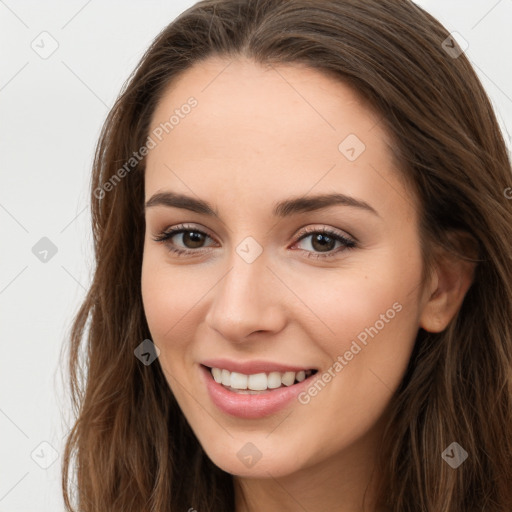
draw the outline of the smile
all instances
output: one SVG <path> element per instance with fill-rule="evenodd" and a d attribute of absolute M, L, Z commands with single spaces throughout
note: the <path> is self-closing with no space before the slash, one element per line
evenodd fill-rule
<path fill-rule="evenodd" d="M 289 371 L 283 373 L 275 371 L 268 373 L 259 373 L 247 375 L 242 373 L 235 372 L 231 372 L 225 369 L 215 368 L 210 368 L 211 373 L 215 381 L 233 392 L 249 394 L 255 394 L 273 389 L 277 389 L 286 386 L 290 386 L 301 382 L 314 373 L 317 370 L 301 370 L 297 372 Z"/>
<path fill-rule="evenodd" d="M 244 374 L 217 367 L 210 367 L 200 364 L 199 368 L 202 380 L 207 389 L 211 402 L 223 413 L 243 419 L 257 419 L 276 413 L 294 401 L 300 393 L 310 385 L 317 369 L 279 372 L 275 371 L 268 372 L 260 372 L 253 374 Z"/>

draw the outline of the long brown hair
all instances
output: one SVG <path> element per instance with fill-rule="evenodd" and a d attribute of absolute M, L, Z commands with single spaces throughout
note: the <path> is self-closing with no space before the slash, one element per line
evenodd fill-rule
<path fill-rule="evenodd" d="M 184 12 L 158 35 L 123 88 L 102 129 L 93 164 L 91 202 L 96 267 L 93 282 L 73 324 L 69 349 L 70 388 L 76 421 L 68 437 L 64 453 L 62 484 L 67 510 L 92 511 L 234 511 L 234 479 L 211 462 L 196 439 L 171 392 L 158 362 L 145 366 L 134 355 L 134 349 L 150 335 L 142 306 L 140 280 L 145 227 L 143 212 L 145 159 L 129 160 L 147 142 L 150 119 L 167 86 L 183 71 L 214 54 L 229 59 L 243 56 L 265 64 L 302 63 L 342 80 L 364 96 L 381 116 L 381 123 L 397 143 L 392 148 L 402 173 L 417 196 L 425 276 L 434 262 L 434 248 L 441 247 L 476 263 L 473 282 L 456 316 L 441 334 L 419 330 L 407 373 L 391 401 L 391 418 L 384 435 L 380 466 L 380 503 L 394 512 L 457 512 L 468 511 L 511 512 L 512 503 L 512 203 L 506 191 L 512 186 L 511 162 L 490 101 L 468 60 L 439 21 L 408 0 L 203 0 Z M 455 441 L 469 456 L 456 470 L 449 466 L 441 455 Z M 477 247 L 473 258 L 454 233 L 467 233 Z"/>

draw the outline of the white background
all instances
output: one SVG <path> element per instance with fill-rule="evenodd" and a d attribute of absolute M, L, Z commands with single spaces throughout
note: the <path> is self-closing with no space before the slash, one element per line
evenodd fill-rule
<path fill-rule="evenodd" d="M 61 353 L 73 318 L 90 282 L 92 269 L 92 239 L 88 201 L 92 155 L 102 124 L 122 85 L 152 40 L 175 16 L 195 2 L 186 0 L 170 1 L 31 1 L 0 0 L 0 159 L 0 232 L 2 247 L 0 258 L 0 512 L 44 512 L 64 510 L 60 487 L 60 462 L 64 437 L 69 427 L 69 408 L 61 373 L 65 360 Z M 510 148 L 512 124 L 512 0 L 470 1 L 423 0 L 418 2 L 442 22 L 449 31 L 458 31 L 469 44 L 466 52 L 490 96 Z M 57 248 L 57 253 L 44 264 L 33 254 L 32 247 L 43 237 L 48 237 Z M 30 45 L 40 44 L 43 30 L 58 42 L 58 49 L 47 59 L 41 58 Z M 59 458 L 46 469 L 39 466 L 51 463 L 53 453 Z M 51 40 L 46 38 L 45 47 L 50 48 Z"/>

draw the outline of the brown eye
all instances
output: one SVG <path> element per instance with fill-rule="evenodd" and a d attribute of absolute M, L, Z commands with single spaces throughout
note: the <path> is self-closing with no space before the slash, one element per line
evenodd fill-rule
<path fill-rule="evenodd" d="M 319 233 L 312 237 L 311 244 L 314 249 L 321 252 L 333 250 L 336 244 L 336 240 L 333 238 L 323 234 Z"/>
<path fill-rule="evenodd" d="M 306 252 L 308 258 L 323 258 L 334 257 L 340 252 L 348 250 L 357 246 L 356 242 L 341 234 L 330 230 L 326 228 L 319 228 L 315 229 L 310 229 L 300 236 L 296 244 L 297 245 L 304 243 L 306 247 L 298 247 L 302 250 Z M 309 244 L 304 242 L 309 238 Z"/>
<path fill-rule="evenodd" d="M 153 240 L 164 243 L 170 251 L 178 255 L 193 254 L 198 254 L 202 248 L 207 249 L 210 247 L 204 245 L 206 240 L 211 238 L 210 236 L 200 230 L 191 228 L 191 227 L 180 225 L 175 228 L 161 233 Z"/>
<path fill-rule="evenodd" d="M 185 247 L 192 249 L 200 248 L 204 242 L 206 235 L 200 232 L 196 231 L 185 231 L 181 233 L 182 235 L 182 242 Z M 178 235 L 173 235 L 176 236 Z"/>

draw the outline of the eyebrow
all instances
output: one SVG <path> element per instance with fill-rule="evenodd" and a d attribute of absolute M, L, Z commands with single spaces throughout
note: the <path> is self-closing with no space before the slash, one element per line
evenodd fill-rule
<path fill-rule="evenodd" d="M 283 200 L 275 203 L 272 212 L 274 216 L 283 218 L 296 214 L 318 210 L 334 206 L 346 206 L 353 207 L 368 211 L 379 217 L 381 216 L 374 208 L 365 201 L 340 193 L 331 193 L 306 197 L 304 196 Z M 184 209 L 208 216 L 219 217 L 218 212 L 210 203 L 204 200 L 181 194 L 172 192 L 160 192 L 153 195 L 145 204 L 145 210 L 151 207 L 158 206 L 174 207 Z"/>

